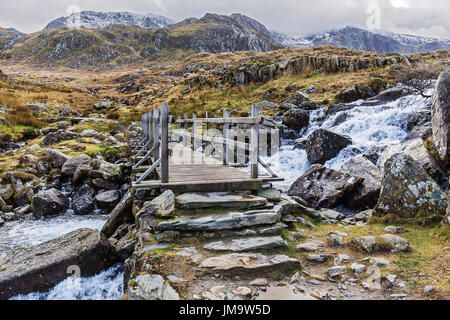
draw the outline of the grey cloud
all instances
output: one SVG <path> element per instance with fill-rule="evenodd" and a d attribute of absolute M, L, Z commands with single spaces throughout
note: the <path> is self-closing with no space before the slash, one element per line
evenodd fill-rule
<path fill-rule="evenodd" d="M 0 27 L 13 27 L 25 32 L 32 32 L 39 31 L 50 21 L 58 17 L 66 15 L 66 10 L 69 5 L 77 5 L 83 10 L 110 11 L 129 11 L 139 13 L 150 13 L 161 14 L 177 20 L 181 20 L 188 17 L 200 17 L 209 12 L 223 14 L 242 13 L 258 20 L 271 29 L 293 34 L 303 35 L 351 25 L 366 28 L 369 15 L 366 11 L 370 3 L 376 3 L 380 10 L 381 26 L 386 31 L 450 38 L 450 6 L 448 0 L 315 0 L 192 0 L 95 0 L 0 0 Z"/>

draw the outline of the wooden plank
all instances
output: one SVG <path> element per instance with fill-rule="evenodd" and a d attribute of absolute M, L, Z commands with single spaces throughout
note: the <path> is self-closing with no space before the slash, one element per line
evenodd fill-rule
<path fill-rule="evenodd" d="M 154 148 L 154 157 L 155 161 L 160 158 L 160 154 L 159 145 L 160 147 L 159 138 L 159 114 L 158 109 L 154 109 L 153 112 L 153 128 Z"/>
<path fill-rule="evenodd" d="M 258 190 L 262 187 L 263 182 L 259 180 L 248 180 L 244 181 L 231 181 L 209 182 L 193 182 L 185 183 L 187 182 L 163 183 L 155 181 L 148 182 L 144 182 L 140 184 L 133 184 L 132 187 L 138 189 L 169 189 L 175 192 L 209 192 L 232 191 L 245 191 Z"/>
<path fill-rule="evenodd" d="M 230 126 L 229 124 L 225 124 L 223 127 L 223 163 L 226 164 L 227 162 L 227 155 L 228 151 L 227 148 L 227 144 L 226 140 L 228 140 L 228 135 Z M 230 117 L 230 111 L 229 111 L 225 109 L 223 111 L 223 115 L 224 119 L 229 119 Z"/>

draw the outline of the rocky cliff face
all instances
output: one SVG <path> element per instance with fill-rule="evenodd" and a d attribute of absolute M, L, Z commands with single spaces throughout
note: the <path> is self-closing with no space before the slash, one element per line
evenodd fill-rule
<path fill-rule="evenodd" d="M 305 37 L 297 36 L 288 36 L 281 34 L 273 33 L 273 37 L 279 41 L 284 45 L 288 47 L 302 47 L 307 48 L 325 45 L 344 47 L 349 49 L 371 51 L 382 53 L 394 52 L 399 53 L 413 53 L 434 51 L 444 49 L 449 50 L 450 46 L 450 40 L 442 39 L 430 38 L 384 32 L 377 33 L 350 26 L 344 28 L 323 33 L 313 34 Z"/>
<path fill-rule="evenodd" d="M 46 29 L 60 28 L 74 26 L 76 25 L 80 27 L 91 28 L 101 28 L 113 25 L 138 26 L 147 29 L 158 28 L 165 27 L 174 23 L 174 21 L 163 16 L 150 14 L 141 15 L 128 12 L 105 12 L 83 11 L 82 12 L 73 14 L 67 17 L 61 17 L 50 22 L 45 28 Z"/>
<path fill-rule="evenodd" d="M 0 50 L 5 49 L 11 47 L 14 43 L 16 41 L 24 35 L 23 33 L 15 29 L 11 28 L 7 29 L 3 28 L 0 28 Z"/>

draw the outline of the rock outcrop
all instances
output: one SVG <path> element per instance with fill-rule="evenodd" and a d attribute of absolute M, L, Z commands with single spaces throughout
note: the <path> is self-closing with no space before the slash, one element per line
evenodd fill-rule
<path fill-rule="evenodd" d="M 377 215 L 382 216 L 388 214 L 394 214 L 404 218 L 409 218 L 417 216 L 420 212 L 421 215 L 445 215 L 447 207 L 447 197 L 445 193 L 440 187 L 426 172 L 419 163 L 406 154 L 395 154 L 385 163 L 384 170 L 384 174 L 380 196 L 375 211 Z"/>

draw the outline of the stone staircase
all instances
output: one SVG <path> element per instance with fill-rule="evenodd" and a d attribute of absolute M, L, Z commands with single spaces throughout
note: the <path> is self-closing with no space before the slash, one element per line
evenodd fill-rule
<path fill-rule="evenodd" d="M 209 240 L 196 243 L 194 251 L 202 256 L 197 265 L 198 271 L 205 272 L 231 274 L 249 272 L 254 273 L 284 269 L 299 268 L 300 264 L 298 260 L 277 252 L 288 247 L 288 243 L 280 236 L 280 231 L 287 226 L 281 221 L 287 204 L 282 202 L 275 204 L 268 202 L 266 198 L 254 196 L 243 193 L 185 193 L 176 197 L 176 205 L 175 216 L 158 222 L 156 226 L 157 233 L 178 232 L 181 236 L 179 243 L 189 245 L 193 244 L 186 239 L 200 238 Z"/>

